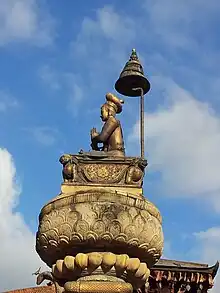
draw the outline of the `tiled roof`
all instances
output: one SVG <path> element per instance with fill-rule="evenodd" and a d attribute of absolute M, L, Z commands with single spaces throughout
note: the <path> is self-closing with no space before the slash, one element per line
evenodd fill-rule
<path fill-rule="evenodd" d="M 197 268 L 208 268 L 208 265 L 206 264 L 197 263 L 191 262 L 181 261 L 166 259 L 160 259 L 156 264 L 155 266 L 165 266 L 174 267 L 181 266 L 183 268 L 192 268 L 190 267 Z"/>
<path fill-rule="evenodd" d="M 197 273 L 208 274 L 212 276 L 212 278 L 216 278 L 215 277 L 219 268 L 219 262 L 218 262 L 213 266 L 210 267 L 206 264 L 202 264 L 190 262 L 177 261 L 173 260 L 164 259 L 160 259 L 152 268 L 152 270 L 170 271 L 183 272 L 192 272 Z"/>
<path fill-rule="evenodd" d="M 17 289 L 12 291 L 8 291 L 4 293 L 55 293 L 55 289 L 54 286 L 40 286 L 38 287 L 29 288 L 21 289 Z"/>

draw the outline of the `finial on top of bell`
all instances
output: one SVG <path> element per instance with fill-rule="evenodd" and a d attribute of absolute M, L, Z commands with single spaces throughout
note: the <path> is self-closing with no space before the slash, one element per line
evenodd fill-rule
<path fill-rule="evenodd" d="M 140 96 L 140 92 L 134 89 L 140 88 L 143 89 L 143 93 L 146 94 L 150 89 L 150 84 L 146 77 L 145 78 L 143 68 L 139 60 L 135 49 L 132 49 L 132 52 L 129 60 L 126 64 L 120 75 L 119 79 L 116 81 L 115 86 L 116 91 L 125 96 L 135 97 Z"/>

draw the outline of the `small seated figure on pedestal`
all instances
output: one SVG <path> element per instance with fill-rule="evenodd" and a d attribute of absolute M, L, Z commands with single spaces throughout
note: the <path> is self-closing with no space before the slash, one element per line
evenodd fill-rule
<path fill-rule="evenodd" d="M 99 151 L 104 153 L 109 156 L 124 157 L 125 155 L 123 135 L 121 126 L 120 121 L 115 118 L 115 115 L 121 113 L 122 109 L 123 100 L 121 100 L 114 95 L 109 92 L 106 96 L 106 103 L 102 105 L 101 110 L 101 118 L 104 123 L 104 125 L 100 133 L 97 132 L 96 128 L 92 128 L 91 133 L 91 146 L 93 151 L 97 151 L 97 156 Z M 97 144 L 101 143 L 104 145 L 100 148 Z"/>

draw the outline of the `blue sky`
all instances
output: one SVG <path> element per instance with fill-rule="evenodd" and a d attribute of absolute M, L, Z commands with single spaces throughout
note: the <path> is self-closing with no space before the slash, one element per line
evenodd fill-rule
<path fill-rule="evenodd" d="M 150 164 L 145 177 L 144 191 L 146 196 L 157 205 L 163 216 L 165 239 L 164 255 L 170 258 L 197 261 L 213 264 L 219 258 L 220 232 L 220 183 L 219 179 L 220 167 L 220 104 L 219 100 L 220 88 L 220 56 L 219 21 L 220 5 L 217 0 L 206 1 L 200 0 L 183 1 L 167 0 L 165 6 L 162 0 L 148 0 L 126 1 L 126 5 L 120 1 L 1 0 L 0 4 L 0 122 L 1 126 L 0 139 L 0 191 L 1 203 L 0 214 L 5 220 L 5 224 L 0 224 L 0 231 L 3 236 L 5 248 L 0 256 L 23 261 L 24 267 L 11 284 L 5 275 L 1 281 L 2 290 L 34 284 L 31 272 L 41 263 L 34 253 L 34 234 L 37 228 L 37 218 L 41 207 L 60 192 L 61 176 L 61 167 L 58 160 L 62 153 L 77 153 L 80 149 L 89 150 L 89 131 L 93 126 L 100 128 L 99 109 L 105 98 L 106 92 L 114 92 L 114 84 L 130 54 L 133 47 L 136 49 L 152 86 L 150 93 L 145 97 L 146 113 L 146 156 Z M 123 125 L 127 154 L 132 155 L 139 155 L 138 126 L 139 120 L 138 99 L 125 99 L 125 104 L 120 119 Z M 12 241 L 18 243 L 12 257 L 9 248 Z M 11 261 L 8 268 L 13 268 Z"/>

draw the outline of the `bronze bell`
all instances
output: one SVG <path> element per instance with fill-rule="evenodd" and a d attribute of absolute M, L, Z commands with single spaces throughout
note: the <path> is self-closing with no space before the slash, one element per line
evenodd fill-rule
<path fill-rule="evenodd" d="M 135 90 L 135 88 L 142 88 L 143 90 L 143 94 L 146 94 L 150 89 L 150 84 L 146 77 L 144 75 L 143 68 L 139 60 L 135 49 L 133 49 L 129 60 L 126 64 L 120 75 L 119 79 L 116 81 L 115 86 L 116 91 L 125 96 L 135 97 L 140 96 L 140 91 Z"/>

